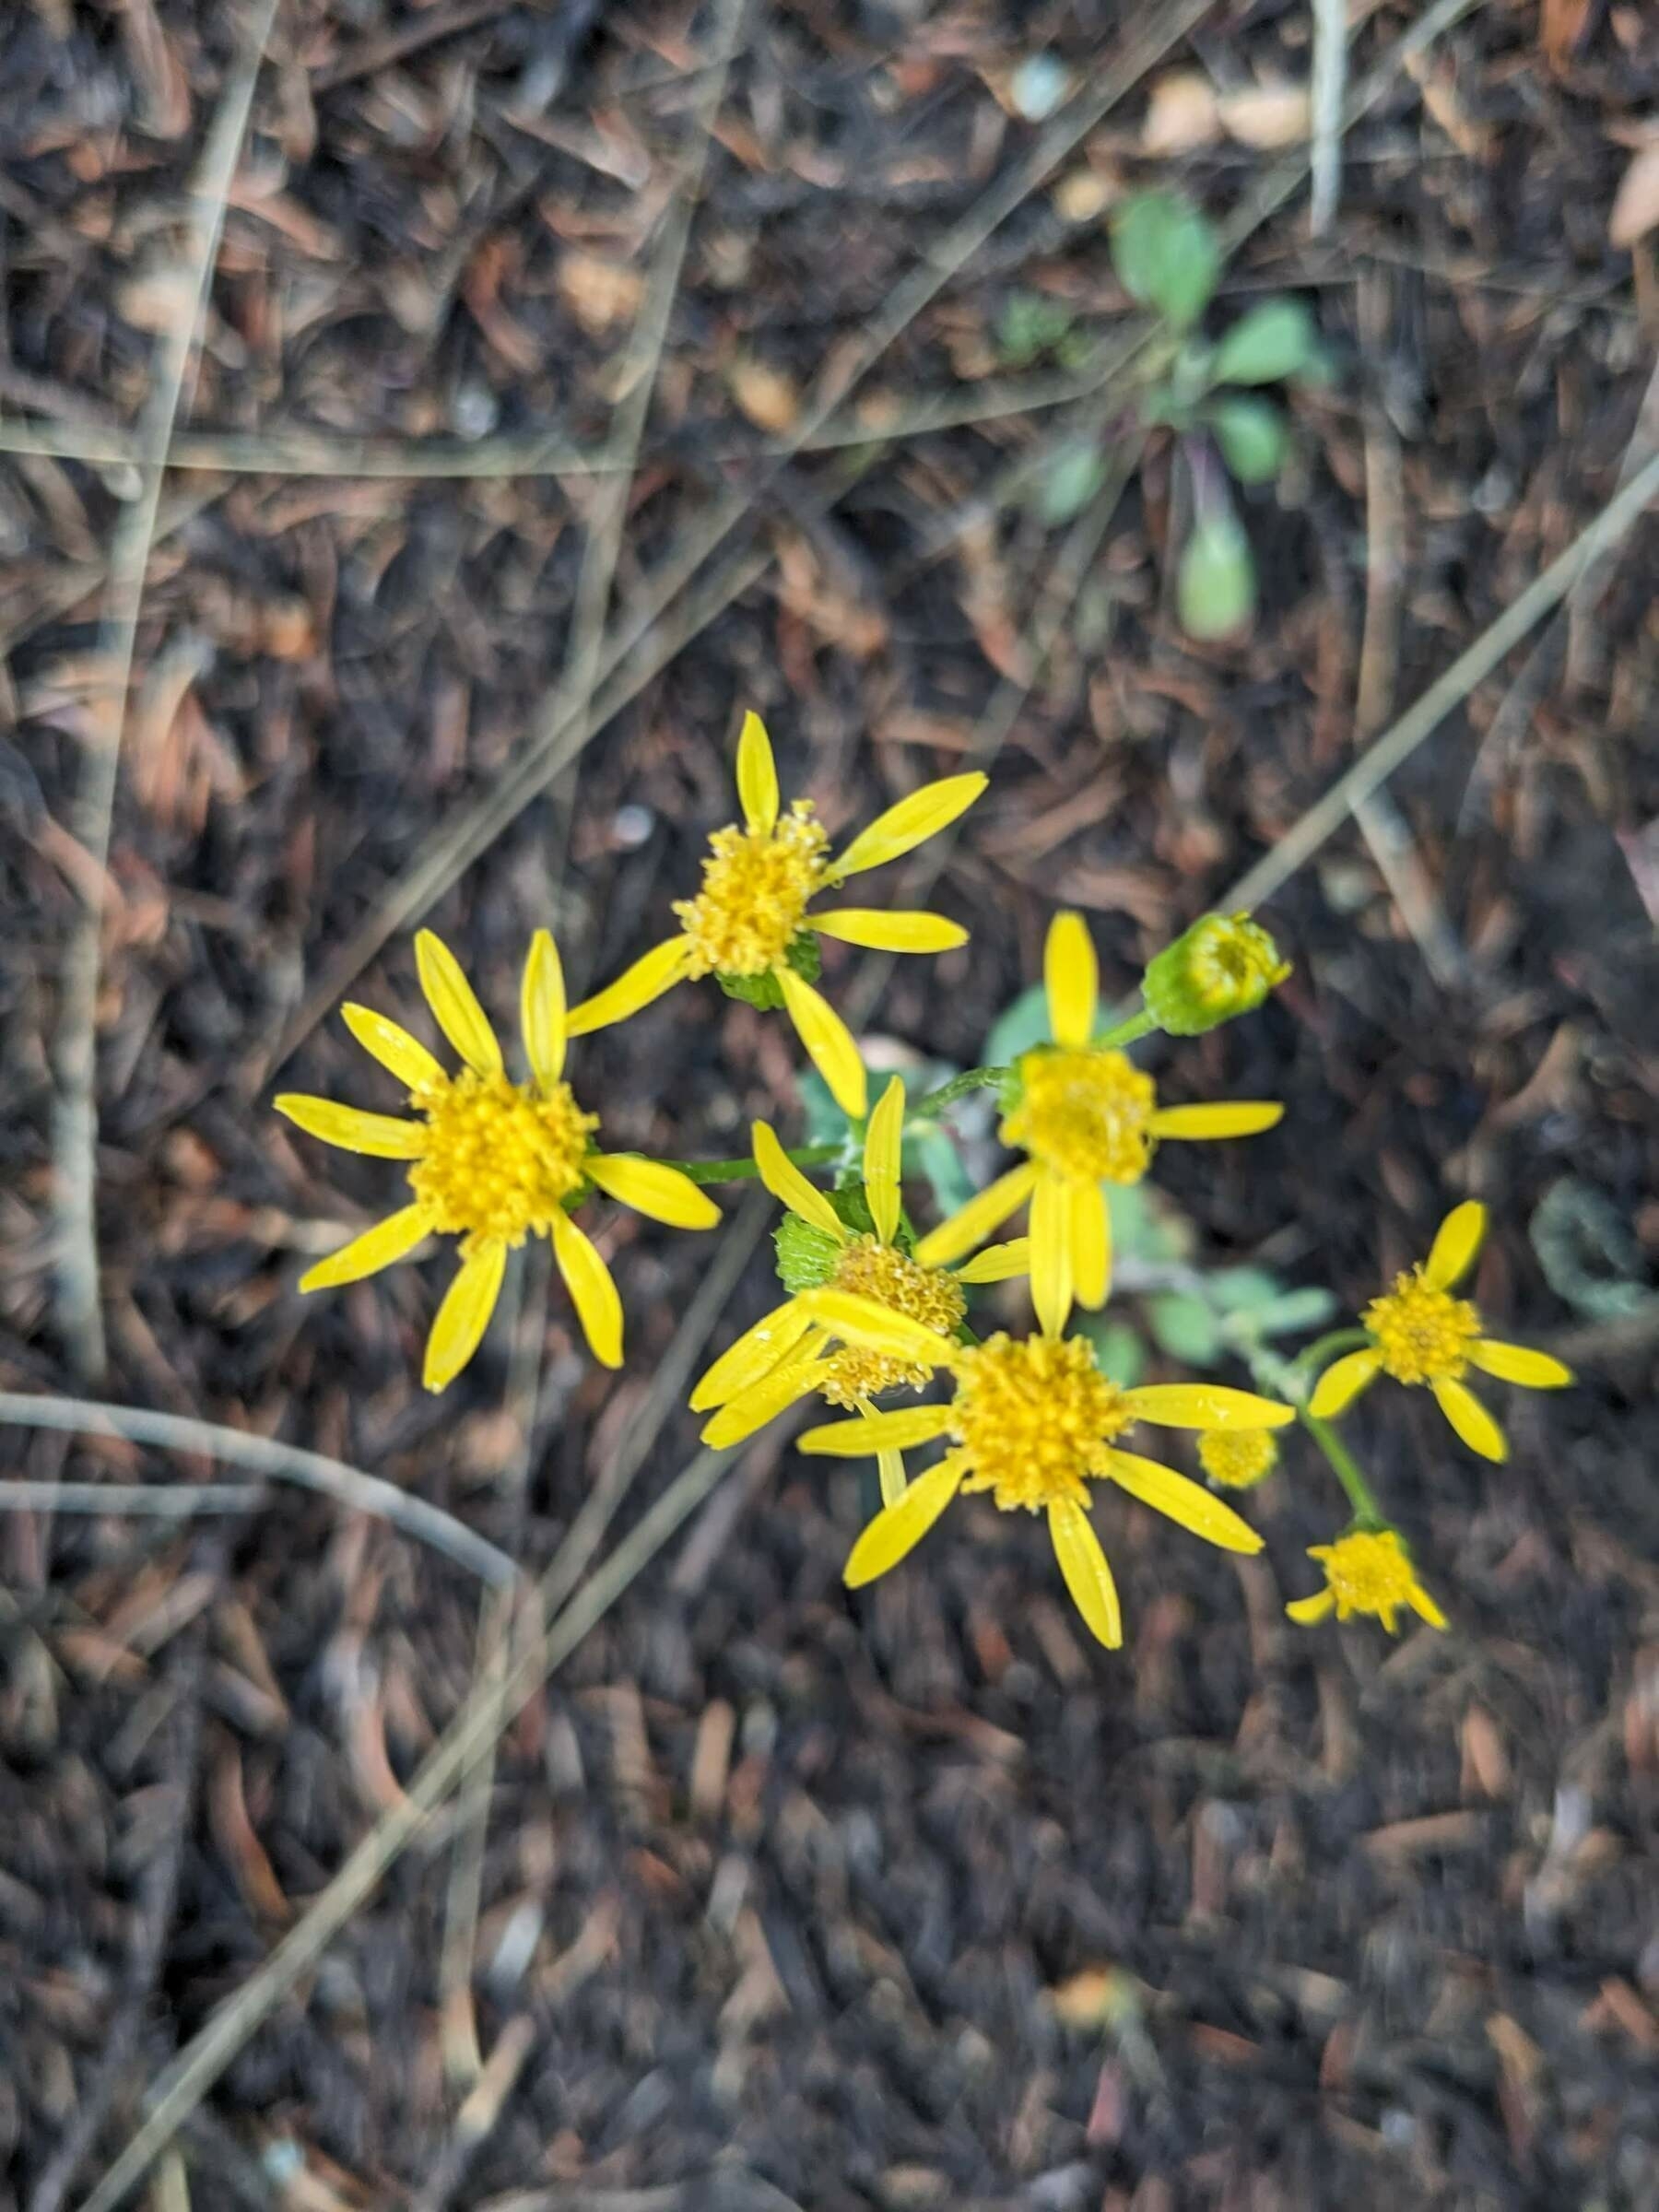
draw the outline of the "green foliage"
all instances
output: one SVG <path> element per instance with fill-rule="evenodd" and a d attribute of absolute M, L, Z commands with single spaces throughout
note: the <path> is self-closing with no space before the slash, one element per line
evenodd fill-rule
<path fill-rule="evenodd" d="M 1140 1381 L 1146 1370 L 1147 1349 L 1138 1331 L 1120 1315 L 1108 1312 L 1080 1312 L 1075 1323 L 1076 1330 L 1091 1343 L 1102 1373 L 1124 1389 L 1132 1388 Z"/>
<path fill-rule="evenodd" d="M 1058 527 L 1075 519 L 1094 500 L 1108 479 L 1108 463 L 1097 441 L 1081 439 L 1063 442 L 1049 457 L 1036 481 L 1031 500 L 1032 512 L 1047 526 Z"/>
<path fill-rule="evenodd" d="M 1218 341 L 1210 368 L 1215 382 L 1253 385 L 1283 381 L 1300 375 L 1319 352 L 1317 332 L 1308 309 L 1300 300 L 1276 299 L 1260 302 L 1238 320 Z"/>
<path fill-rule="evenodd" d="M 777 1274 L 785 1290 L 793 1295 L 822 1286 L 833 1272 L 840 1247 L 827 1232 L 786 1212 L 773 1230 Z"/>
<path fill-rule="evenodd" d="M 843 1143 L 848 1140 L 850 1132 L 847 1116 L 834 1100 L 822 1077 L 814 1067 L 801 1068 L 797 1076 L 797 1087 L 803 1107 L 805 1125 L 803 1141 L 810 1146 Z"/>
<path fill-rule="evenodd" d="M 1207 1298 L 1196 1292 L 1182 1290 L 1156 1293 L 1146 1300 L 1147 1321 L 1156 1343 L 1167 1356 L 1185 1364 L 1203 1368 L 1214 1365 L 1223 1354 L 1225 1339 L 1219 1316 Z"/>
<path fill-rule="evenodd" d="M 1015 369 L 1028 368 L 1043 355 L 1062 347 L 1075 328 L 1076 312 L 1067 303 L 1038 292 L 1018 291 L 1005 300 L 995 325 L 995 342 L 1003 365 Z"/>
<path fill-rule="evenodd" d="M 1243 629 L 1253 618 L 1256 602 L 1255 571 L 1248 539 L 1230 508 L 1219 507 L 1197 519 L 1182 553 L 1177 580 L 1177 605 L 1182 624 L 1191 636 L 1205 642 L 1226 639 Z"/>
<path fill-rule="evenodd" d="M 782 1009 L 783 1003 L 782 990 L 771 971 L 758 976 L 735 976 L 716 971 L 716 981 L 724 994 L 764 1012 Z M 790 943 L 785 957 L 789 968 L 808 983 L 817 983 L 821 974 L 822 960 L 820 942 L 814 932 L 802 929 Z"/>
<path fill-rule="evenodd" d="M 1111 226 L 1113 266 L 1125 290 L 1138 304 L 1156 310 L 1176 333 L 1194 325 L 1211 299 L 1220 272 L 1219 250 L 1214 231 L 1203 215 L 1182 195 L 1162 190 L 1135 195 L 1122 206 Z"/>
<path fill-rule="evenodd" d="M 1050 1034 L 1046 993 L 1042 984 L 1037 983 L 1025 989 L 994 1022 L 984 1043 L 984 1064 L 994 1066 L 1007 1065 L 1038 1044 L 1049 1041 Z"/>
<path fill-rule="evenodd" d="M 1253 487 L 1274 480 L 1282 466 L 1288 448 L 1288 428 L 1282 412 L 1269 401 L 1241 394 L 1219 397 L 1204 410 L 1204 418 L 1213 432 L 1226 465 L 1238 482 Z"/>
<path fill-rule="evenodd" d="M 1648 1310 L 1659 1298 L 1642 1280 L 1642 1253 L 1625 1217 L 1598 1188 L 1574 1177 L 1563 1177 L 1550 1187 L 1531 1218 L 1528 1235 L 1547 1279 L 1559 1297 L 1587 1320 L 1618 1319 Z"/>

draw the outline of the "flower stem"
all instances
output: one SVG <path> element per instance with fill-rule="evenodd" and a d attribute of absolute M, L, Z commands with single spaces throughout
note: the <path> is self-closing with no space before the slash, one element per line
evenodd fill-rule
<path fill-rule="evenodd" d="M 1310 1414 L 1303 1406 L 1297 1406 L 1298 1418 L 1327 1459 L 1353 1508 L 1356 1526 L 1372 1532 L 1389 1527 L 1365 1477 L 1333 1425 Z"/>
<path fill-rule="evenodd" d="M 976 1088 L 999 1087 L 1012 1072 L 1006 1065 L 982 1065 L 962 1071 L 935 1090 L 925 1095 L 910 1108 L 909 1121 L 935 1118 L 949 1106 Z"/>
<path fill-rule="evenodd" d="M 759 1170 L 752 1157 L 712 1160 L 668 1160 L 658 1163 L 676 1170 L 695 1183 L 704 1184 L 731 1182 L 758 1177 Z M 804 1168 L 827 1164 L 841 1158 L 842 1147 L 838 1144 L 822 1144 L 790 1148 L 786 1155 L 796 1166 Z"/>
<path fill-rule="evenodd" d="M 1103 1035 L 1094 1041 L 1093 1050 L 1120 1049 L 1155 1031 L 1159 1026 L 1157 1018 L 1150 1011 L 1143 1006 L 1136 1013 L 1112 1028 Z"/>
<path fill-rule="evenodd" d="M 1289 1364 L 1291 1373 L 1300 1374 L 1304 1370 L 1322 1369 L 1335 1355 L 1368 1346 L 1371 1340 L 1367 1331 L 1359 1327 L 1349 1327 L 1329 1332 L 1316 1339 L 1296 1355 Z"/>
<path fill-rule="evenodd" d="M 1245 1353 L 1258 1388 L 1277 1394 L 1294 1406 L 1300 1424 L 1306 1430 L 1326 1459 L 1352 1506 L 1356 1526 L 1372 1532 L 1391 1525 L 1382 1512 L 1367 1479 L 1333 1424 L 1308 1412 L 1314 1361 L 1323 1366 L 1331 1356 L 1371 1342 L 1365 1330 L 1351 1328 L 1331 1332 L 1315 1340 L 1292 1360 L 1284 1359 L 1265 1344 L 1257 1344 Z"/>

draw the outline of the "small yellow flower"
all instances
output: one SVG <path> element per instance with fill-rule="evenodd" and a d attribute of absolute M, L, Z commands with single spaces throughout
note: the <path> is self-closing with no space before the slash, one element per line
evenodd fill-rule
<path fill-rule="evenodd" d="M 1136 1422 L 1205 1430 L 1275 1428 L 1294 1419 L 1293 1408 L 1242 1391 L 1206 1383 L 1121 1389 L 1100 1371 L 1088 1341 L 1048 1333 L 1018 1341 L 1000 1333 L 974 1347 L 936 1341 L 923 1355 L 955 1377 L 956 1394 L 951 1403 L 870 1415 L 810 1430 L 799 1441 L 804 1453 L 852 1457 L 948 1439 L 947 1455 L 917 1477 L 867 1525 L 849 1557 L 844 1580 L 856 1588 L 900 1563 L 959 1491 L 988 1491 L 999 1510 L 1043 1511 L 1064 1578 L 1090 1631 L 1109 1649 L 1122 1645 L 1122 1618 L 1115 1584 L 1088 1513 L 1090 1482 L 1111 1481 L 1214 1545 L 1246 1555 L 1260 1550 L 1263 1539 L 1233 1510 L 1195 1482 L 1156 1462 L 1119 1449 L 1117 1440 Z M 845 1341 L 863 1338 L 878 1350 L 915 1347 L 914 1324 L 899 1337 L 879 1308 L 841 1297 L 834 1324 Z"/>
<path fill-rule="evenodd" d="M 1094 948 L 1081 916 L 1064 912 L 1050 925 L 1045 953 L 1045 977 L 1053 1044 L 1028 1052 L 1017 1064 L 1018 1096 L 999 1131 L 1004 1141 L 1029 1153 L 1027 1163 L 1006 1173 L 957 1217 L 964 1249 L 996 1228 L 1030 1198 L 1032 1294 L 1040 1322 L 1053 1335 L 1063 1331 L 1074 1300 L 1091 1309 L 1104 1304 L 1111 1279 L 1110 1218 L 1101 1184 L 1139 1182 L 1160 1139 L 1209 1139 L 1255 1134 L 1276 1125 L 1285 1110 L 1278 1103 L 1248 1101 L 1159 1108 L 1154 1082 L 1120 1051 L 1091 1046 L 1100 997 Z"/>
<path fill-rule="evenodd" d="M 1261 1006 L 1270 992 L 1290 975 L 1290 964 L 1281 959 L 1272 936 L 1246 913 L 1203 916 L 1151 961 L 1142 981 L 1143 1002 L 1166 1034 L 1197 1035 Z"/>
<path fill-rule="evenodd" d="M 569 1033 L 575 1036 L 629 1018 L 679 982 L 712 974 L 752 983 L 770 978 L 818 1071 L 842 1111 L 857 1121 L 868 1112 L 866 1078 L 855 1041 L 841 1018 L 792 959 L 806 932 L 879 950 L 936 954 L 965 943 L 968 932 L 946 918 L 928 912 L 841 908 L 813 914 L 806 910 L 818 893 L 906 853 L 955 821 L 986 788 L 983 773 L 962 774 L 927 783 L 877 818 L 835 859 L 809 801 L 798 800 L 782 814 L 772 749 L 763 724 L 752 712 L 746 717 L 737 749 L 736 782 L 745 821 L 712 833 L 699 895 L 674 907 L 681 933 L 646 953 L 610 985 L 570 1012 Z"/>
<path fill-rule="evenodd" d="M 1029 1253 L 1024 1239 L 987 1249 L 961 1267 L 948 1268 L 932 1263 L 934 1244 L 954 1227 L 948 1221 L 905 1253 L 897 1244 L 901 1220 L 900 1160 L 906 1100 L 902 1080 L 895 1075 L 868 1120 L 864 1154 L 864 1194 L 874 1233 L 854 1231 L 790 1159 L 767 1123 L 754 1124 L 754 1155 L 762 1181 L 794 1218 L 823 1240 L 828 1270 L 821 1283 L 787 1300 L 753 1324 L 705 1372 L 689 1399 L 694 1412 L 719 1408 L 702 1432 L 702 1441 L 716 1447 L 736 1444 L 815 1389 L 834 1406 L 870 1410 L 873 1398 L 892 1389 L 924 1387 L 934 1366 L 911 1345 L 878 1347 L 841 1337 L 818 1292 L 852 1297 L 940 1339 L 951 1336 L 967 1311 L 962 1286 L 1005 1280 L 1026 1272 Z M 883 1449 L 878 1455 L 884 1498 L 892 1502 L 905 1487 L 901 1453 Z"/>
<path fill-rule="evenodd" d="M 1264 1430 L 1221 1430 L 1206 1432 L 1199 1439 L 1198 1456 L 1204 1471 L 1212 1482 L 1225 1488 L 1243 1489 L 1254 1487 L 1267 1477 L 1278 1464 L 1278 1449 L 1271 1434 Z"/>
<path fill-rule="evenodd" d="M 1322 1563 L 1327 1587 L 1309 1597 L 1288 1604 L 1287 1614 L 1303 1626 L 1317 1623 L 1335 1611 L 1340 1622 L 1357 1614 L 1377 1617 L 1390 1634 L 1395 1633 L 1394 1614 L 1406 1606 L 1437 1630 L 1447 1628 L 1446 1618 L 1418 1580 L 1409 1556 L 1394 1529 L 1351 1531 L 1332 1545 L 1311 1547 L 1307 1556 Z"/>
<path fill-rule="evenodd" d="M 426 1388 L 440 1392 L 463 1370 L 478 1345 L 500 1294 L 508 1252 L 532 1234 L 548 1238 L 595 1359 L 613 1368 L 622 1361 L 620 1301 L 605 1261 L 566 1209 L 594 1187 L 651 1218 L 690 1230 L 715 1227 L 719 1209 L 688 1177 L 660 1162 L 594 1149 L 598 1116 L 583 1112 L 562 1077 L 567 1032 L 563 975 L 554 939 L 544 928 L 534 936 L 524 972 L 520 1017 L 530 1081 L 511 1081 L 496 1033 L 454 958 L 429 931 L 415 939 L 421 987 L 439 1026 L 465 1065 L 453 1075 L 400 1025 L 366 1007 L 347 1004 L 342 1016 L 359 1042 L 405 1085 L 416 1119 L 399 1119 L 297 1093 L 276 1098 L 275 1108 L 310 1135 L 347 1150 L 407 1161 L 413 1201 L 307 1272 L 299 1287 L 306 1291 L 354 1282 L 406 1257 L 431 1232 L 459 1237 L 461 1264 L 433 1322 L 423 1367 Z"/>
<path fill-rule="evenodd" d="M 1470 1367 L 1524 1388 L 1550 1389 L 1567 1386 L 1575 1379 L 1563 1363 L 1545 1353 L 1485 1336 L 1476 1305 L 1451 1293 L 1472 1264 L 1485 1234 L 1486 1208 L 1472 1200 L 1457 1206 L 1442 1221 L 1427 1261 L 1396 1276 L 1392 1290 L 1371 1301 L 1361 1319 L 1371 1344 L 1336 1359 L 1319 1378 L 1308 1408 L 1318 1419 L 1336 1418 L 1380 1371 L 1406 1385 L 1429 1384 L 1453 1430 L 1473 1451 L 1496 1463 L 1507 1459 L 1508 1445 L 1500 1427 L 1462 1379 Z"/>

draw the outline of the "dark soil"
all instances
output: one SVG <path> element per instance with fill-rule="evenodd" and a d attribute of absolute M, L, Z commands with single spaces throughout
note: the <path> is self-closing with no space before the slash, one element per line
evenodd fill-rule
<path fill-rule="evenodd" d="M 863 1512 L 858 1469 L 826 1474 L 769 1431 L 673 1551 L 648 1571 L 503 1741 L 489 1806 L 471 2000 L 440 1966 L 456 1841 L 452 1810 L 262 2026 L 145 2185 L 154 2211 L 1041 2206 L 1043 2212 L 1406 2205 L 1650 2212 L 1659 2203 L 1659 1508 L 1653 1476 L 1653 1308 L 1602 1321 L 1552 1291 L 1526 1232 L 1540 1201 L 1569 1180 L 1634 1238 L 1640 1274 L 1658 1247 L 1656 547 L 1651 519 L 1265 911 L 1296 972 L 1255 1019 L 1148 1060 L 1174 1098 L 1277 1095 L 1288 1104 L 1270 1136 L 1227 1147 L 1170 1147 L 1162 1184 L 1192 1216 L 1202 1261 L 1264 1261 L 1347 1307 L 1423 1248 L 1459 1196 L 1495 1217 L 1479 1295 L 1517 1337 L 1560 1347 L 1583 1386 L 1552 1399 L 1510 1393 L 1511 1464 L 1491 1467 L 1457 1447 L 1430 1406 L 1375 1394 L 1354 1430 L 1453 1630 L 1293 1629 L 1283 1606 L 1342 1502 L 1319 1464 L 1298 1451 L 1253 1504 L 1267 1550 L 1236 1563 L 1108 1497 L 1098 1524 L 1118 1570 L 1130 1640 L 1101 1653 L 1069 1614 L 1041 1526 L 958 1507 L 918 1559 L 853 1598 L 841 1566 Z M 332 1017 L 282 1057 L 308 994 L 379 897 L 512 761 L 560 674 L 594 480 L 520 465 L 482 480 L 173 469 L 149 566 L 112 856 L 100 1006 L 99 1224 L 112 1368 L 94 1394 L 281 1435 L 443 1504 L 538 1573 L 638 1412 L 713 1248 L 616 1216 L 630 1359 L 619 1378 L 582 1355 L 562 1293 L 552 1296 L 527 1449 L 504 1313 L 478 1359 L 441 1401 L 418 1389 L 419 1347 L 447 1268 L 405 1267 L 350 1292 L 301 1302 L 300 1260 L 386 1207 L 391 1164 L 323 1154 L 267 1110 L 280 1081 L 386 1106 L 378 1080 Z M 1659 100 L 1659 52 L 1641 9 L 1597 0 L 1477 8 L 1401 77 L 1347 145 L 1338 225 L 1310 243 L 1305 191 L 1256 231 L 1229 269 L 1218 320 L 1266 289 L 1315 306 L 1335 375 L 1296 403 L 1297 459 L 1278 488 L 1249 496 L 1264 608 L 1247 644 L 1197 649 L 1176 627 L 1161 578 L 1180 504 L 1167 450 L 1153 446 L 934 894 L 972 945 L 898 967 L 865 1030 L 875 1064 L 979 1055 L 989 1023 L 1037 973 L 1057 901 L 1088 912 L 1114 996 L 1186 921 L 1223 897 L 1379 728 L 1510 603 L 1654 448 L 1641 410 L 1659 333 L 1659 260 L 1608 245 L 1608 210 Z M 864 421 L 894 441 L 764 460 L 890 288 L 1034 136 L 1008 81 L 1028 55 L 1097 76 L 1153 9 L 754 1 L 710 157 L 617 577 L 618 619 L 724 493 L 751 484 L 774 560 L 526 806 L 429 917 L 505 1014 L 529 931 L 551 919 L 578 987 L 610 975 L 669 928 L 709 830 L 728 818 L 730 747 L 740 710 L 769 718 L 788 788 L 811 792 L 833 830 L 951 771 L 1021 642 L 1060 536 L 996 488 L 1042 441 L 1101 418 L 1028 407 L 977 425 L 906 434 L 909 411 L 1010 375 L 998 319 L 1017 291 L 1068 302 L 1096 335 L 1125 317 L 1102 220 L 1034 194 L 925 311 L 859 390 Z M 176 1527 L 145 1519 L 12 1512 L 0 1517 L 0 2212 L 78 2204 L 141 2118 L 146 2087 L 267 1954 L 406 1781 L 466 1693 L 477 1664 L 478 1596 L 460 1567 L 328 1499 L 276 1487 L 254 1514 Z M 189 429 L 440 441 L 547 433 L 600 445 L 712 45 L 689 7 L 302 3 L 279 15 L 225 226 Z M 0 405 L 6 423 L 131 431 L 166 279 L 238 32 L 229 12 L 30 0 L 7 18 L 0 73 Z M 119 462 L 11 453 L 0 464 L 0 1388 L 76 1393 L 53 1306 L 52 1104 L 64 949 L 87 888 L 66 827 L 93 716 L 105 560 L 132 476 Z M 759 1113 L 801 1129 L 780 1018 L 688 989 L 571 1049 L 612 1142 L 678 1157 L 739 1152 Z M 1062 169 L 1181 182 L 1220 219 L 1282 158 L 1219 137 L 1142 159 L 1143 84 Z M 1308 11 L 1218 6 L 1154 74 L 1306 81 Z M 123 1445 L 6 1429 L 7 1477 L 182 1483 L 206 1465 Z M 695 1423 L 677 1414 L 654 1444 L 625 1526 L 689 1458 Z M 371 1003 L 412 1016 L 407 929 L 356 985 Z M 469 2036 L 499 2056 L 475 2147 L 459 2117 Z M 1352 71 L 1371 66 L 1412 11 L 1364 13 Z M 872 900 L 909 903 L 928 855 L 870 879 Z M 716 1344 L 770 1295 L 759 1257 Z M 857 989 L 862 956 L 832 947 L 827 988 Z"/>

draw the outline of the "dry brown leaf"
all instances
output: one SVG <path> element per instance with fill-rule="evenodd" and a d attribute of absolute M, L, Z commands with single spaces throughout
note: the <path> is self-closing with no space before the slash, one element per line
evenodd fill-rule
<path fill-rule="evenodd" d="M 642 290 L 642 279 L 637 272 L 597 255 L 579 251 L 567 251 L 560 260 L 558 277 L 559 291 L 588 335 L 600 337 L 620 323 L 630 321 L 637 312 Z"/>
<path fill-rule="evenodd" d="M 1063 220 L 1077 223 L 1091 222 L 1101 214 L 1112 196 L 1113 187 L 1111 180 L 1091 169 L 1084 168 L 1070 171 L 1056 183 L 1052 195 L 1052 205 Z"/>
<path fill-rule="evenodd" d="M 1615 249 L 1630 248 L 1659 225 L 1659 141 L 1639 150 L 1625 171 L 1611 210 L 1608 228 L 1609 241 Z"/>
<path fill-rule="evenodd" d="M 1153 86 L 1141 135 L 1141 151 L 1149 156 L 1169 157 L 1180 155 L 1216 143 L 1220 129 L 1217 97 L 1207 78 L 1198 72 L 1182 71 L 1164 76 Z"/>
<path fill-rule="evenodd" d="M 1218 104 L 1221 125 L 1234 140 L 1257 150 L 1276 150 L 1306 142 L 1311 134 L 1311 100 L 1308 88 L 1288 84 L 1256 86 L 1225 96 Z"/>
<path fill-rule="evenodd" d="M 1542 0 L 1539 28 L 1539 41 L 1547 65 L 1554 75 L 1563 74 L 1583 30 L 1589 8 L 1589 0 Z"/>
<path fill-rule="evenodd" d="M 733 394 L 744 415 L 759 429 L 774 435 L 782 435 L 793 428 L 799 414 L 800 397 L 794 380 L 782 371 L 753 359 L 742 359 L 733 365 L 728 373 Z"/>

